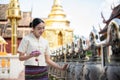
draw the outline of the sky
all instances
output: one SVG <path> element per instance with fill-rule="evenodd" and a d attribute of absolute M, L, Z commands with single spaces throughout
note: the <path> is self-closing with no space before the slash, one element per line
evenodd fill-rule
<path fill-rule="evenodd" d="M 61 6 L 62 4 L 63 9 L 67 16 L 67 18 L 70 22 L 70 27 L 73 28 L 75 36 L 76 35 L 87 37 L 89 37 L 90 31 L 92 30 L 93 26 L 99 31 L 99 27 L 104 28 L 105 24 L 104 25 L 102 21 L 103 19 L 101 17 L 101 12 L 102 12 L 106 20 L 109 18 L 111 11 L 111 7 L 113 7 L 119 4 L 120 4 L 120 0 L 60 0 L 61 2 Z M 43 18 L 47 18 L 52 8 L 53 2 L 55 0 L 19 0 L 20 4 L 20 7 L 21 11 L 28 12 L 26 11 L 31 11 L 32 8 L 33 13 L 32 11 L 32 16 L 33 18 L 38 17 Z M 10 2 L 10 0 L 0 0 L 0 4 L 6 4 Z"/>

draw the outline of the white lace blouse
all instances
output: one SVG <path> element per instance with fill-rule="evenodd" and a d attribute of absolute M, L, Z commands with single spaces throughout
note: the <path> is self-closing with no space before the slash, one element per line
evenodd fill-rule
<path fill-rule="evenodd" d="M 45 40 L 41 35 L 39 39 L 39 40 L 32 34 L 34 33 L 30 33 L 30 34 L 24 37 L 23 38 L 20 43 L 18 47 L 18 51 L 27 54 L 25 55 L 29 55 L 32 51 L 39 50 L 41 53 L 42 54 L 37 57 L 38 61 L 35 60 L 35 57 L 33 57 L 25 61 L 24 64 L 27 65 L 42 66 L 47 66 L 46 62 L 45 61 L 45 55 L 50 55 L 50 50 L 49 45 L 47 40 Z"/>

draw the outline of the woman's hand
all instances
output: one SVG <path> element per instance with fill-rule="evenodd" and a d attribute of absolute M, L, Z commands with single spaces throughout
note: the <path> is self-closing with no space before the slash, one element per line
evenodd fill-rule
<path fill-rule="evenodd" d="M 62 70 L 66 70 L 68 68 L 68 64 L 64 64 L 62 68 Z"/>
<path fill-rule="evenodd" d="M 30 56 L 34 57 L 38 57 L 41 53 L 40 51 L 32 51 L 30 54 Z"/>

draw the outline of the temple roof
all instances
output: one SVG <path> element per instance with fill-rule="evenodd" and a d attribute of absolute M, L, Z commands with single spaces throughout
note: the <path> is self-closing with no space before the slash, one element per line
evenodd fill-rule
<path fill-rule="evenodd" d="M 7 20 L 6 13 L 7 8 L 8 10 L 8 4 L 0 4 L 0 21 Z"/>
<path fill-rule="evenodd" d="M 31 11 L 28 12 L 22 12 L 22 17 L 19 22 L 19 21 L 18 26 L 22 27 L 25 26 L 26 27 L 26 26 L 29 26 L 29 23 L 30 23 L 31 19 L 33 18 L 31 17 Z M 10 25 L 10 22 L 9 21 L 7 21 L 7 16 L 6 16 L 6 12 L 8 8 L 8 4 L 0 4 L 0 24 L 2 24 L 2 22 L 4 22 L 7 21 L 7 23 L 6 23 L 7 25 Z M 4 24 L 5 25 L 5 24 Z M 0 25 L 1 26 L 1 25 Z"/>
<path fill-rule="evenodd" d="M 113 8 L 112 11 L 110 18 L 107 20 L 105 22 L 106 25 L 105 26 L 99 33 L 102 34 L 107 32 L 108 25 L 111 20 L 115 18 L 119 18 L 120 20 L 120 3 L 119 5 Z"/>
<path fill-rule="evenodd" d="M 23 27 L 28 27 L 32 19 L 31 15 L 31 11 L 29 12 L 22 12 L 22 18 L 20 19 L 19 24 L 20 27 L 25 26 Z"/>

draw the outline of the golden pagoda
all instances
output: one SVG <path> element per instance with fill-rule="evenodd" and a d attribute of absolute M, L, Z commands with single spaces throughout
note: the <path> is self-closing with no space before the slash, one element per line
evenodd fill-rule
<path fill-rule="evenodd" d="M 51 48 L 54 48 L 60 46 L 64 44 L 71 43 L 73 40 L 73 28 L 72 30 L 69 26 L 70 22 L 66 19 L 66 15 L 65 12 L 64 12 L 60 2 L 60 0 L 54 0 L 54 1 L 50 14 L 49 14 L 47 19 L 45 21 L 46 25 L 45 29 L 46 27 L 45 33 L 44 31 L 43 37 L 45 37 L 49 42 Z"/>

